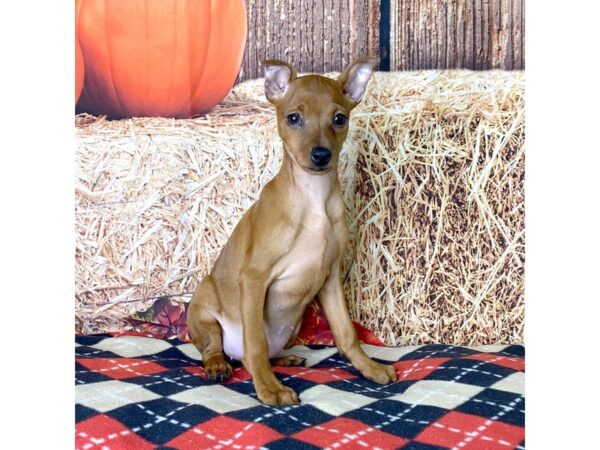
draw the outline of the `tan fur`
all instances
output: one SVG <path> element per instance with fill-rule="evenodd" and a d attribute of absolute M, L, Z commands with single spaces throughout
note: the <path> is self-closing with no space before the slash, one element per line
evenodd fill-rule
<path fill-rule="evenodd" d="M 364 58 L 349 65 L 336 81 L 317 75 L 298 77 L 292 67 L 281 61 L 266 61 L 266 96 L 276 107 L 278 130 L 283 143 L 284 155 L 280 171 L 264 188 L 258 200 L 240 220 L 209 274 L 199 284 L 192 299 L 188 314 L 188 323 L 191 339 L 202 353 L 206 375 L 220 382 L 231 376 L 231 369 L 224 359 L 224 351 L 234 358 L 241 358 L 252 378 L 259 399 L 266 404 L 290 404 L 299 402 L 296 393 L 279 382 L 274 375 L 270 360 L 296 336 L 304 310 L 311 299 L 317 296 L 323 307 L 340 351 L 367 378 L 383 385 L 396 380 L 395 368 L 372 361 L 359 346 L 342 291 L 340 267 L 348 235 L 341 190 L 337 176 L 338 156 L 347 134 L 348 123 L 340 127 L 332 123 L 335 114 L 348 116 L 361 98 L 375 63 L 374 59 Z M 317 167 L 311 160 L 311 149 L 323 146 L 331 151 L 331 160 L 324 168 Z M 302 126 L 290 126 L 286 119 L 293 112 L 302 116 Z M 295 362 L 299 360 L 278 358 L 272 362 L 279 364 Z"/>

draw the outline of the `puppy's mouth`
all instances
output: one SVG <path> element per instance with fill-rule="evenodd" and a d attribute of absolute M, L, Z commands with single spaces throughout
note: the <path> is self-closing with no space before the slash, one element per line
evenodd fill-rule
<path fill-rule="evenodd" d="M 332 170 L 332 166 L 326 167 L 313 167 L 301 166 L 304 170 L 312 174 L 320 175 L 324 175 Z"/>

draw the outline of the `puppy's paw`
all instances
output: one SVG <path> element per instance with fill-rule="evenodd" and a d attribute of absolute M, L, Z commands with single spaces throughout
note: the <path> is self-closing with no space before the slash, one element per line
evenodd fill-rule
<path fill-rule="evenodd" d="M 363 376 L 372 381 L 379 384 L 388 384 L 397 380 L 397 376 L 395 368 L 393 366 L 380 364 L 373 361 L 373 363 L 367 367 L 367 369 L 362 372 Z"/>
<path fill-rule="evenodd" d="M 271 361 L 272 366 L 289 367 L 301 367 L 305 365 L 306 359 L 295 355 L 289 355 L 282 357 L 276 358 Z"/>
<path fill-rule="evenodd" d="M 209 360 L 204 363 L 204 367 L 206 376 L 209 380 L 221 383 L 229 379 L 232 375 L 232 369 L 229 363 L 228 363 L 222 358 L 213 358 Z"/>
<path fill-rule="evenodd" d="M 259 399 L 262 403 L 275 406 L 278 405 L 290 405 L 299 403 L 298 396 L 294 390 L 288 387 L 282 385 L 276 386 L 269 386 L 265 385 L 260 387 L 256 386 L 256 391 Z"/>

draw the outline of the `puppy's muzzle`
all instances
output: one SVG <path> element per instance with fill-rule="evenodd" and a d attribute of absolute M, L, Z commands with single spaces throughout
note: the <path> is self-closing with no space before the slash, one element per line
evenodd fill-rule
<path fill-rule="evenodd" d="M 322 147 L 316 147 L 312 149 L 310 157 L 312 162 L 316 167 L 321 168 L 325 167 L 331 159 L 331 152 L 329 149 Z"/>

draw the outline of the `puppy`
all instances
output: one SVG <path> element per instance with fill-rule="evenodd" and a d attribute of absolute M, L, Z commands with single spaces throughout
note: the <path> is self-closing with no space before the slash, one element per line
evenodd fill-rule
<path fill-rule="evenodd" d="M 372 361 L 360 347 L 344 298 L 341 280 L 341 264 L 348 236 L 342 193 L 337 175 L 339 153 L 347 135 L 350 112 L 361 101 L 377 61 L 372 58 L 361 58 L 348 65 L 336 80 L 317 75 L 297 76 L 295 69 L 284 61 L 265 60 L 265 96 L 276 108 L 278 132 L 283 144 L 284 154 L 280 171 L 264 188 L 259 198 L 240 220 L 209 274 L 199 284 L 191 301 L 187 317 L 189 332 L 193 342 L 202 354 L 206 377 L 222 382 L 231 376 L 231 369 L 223 353 L 242 362 L 252 378 L 259 400 L 270 405 L 293 404 L 299 402 L 297 394 L 274 376 L 272 364 L 295 365 L 303 362 L 296 356 L 272 359 L 296 337 L 306 305 L 316 296 L 322 305 L 339 350 L 363 376 L 377 383 L 386 384 L 396 380 L 395 368 Z"/>

